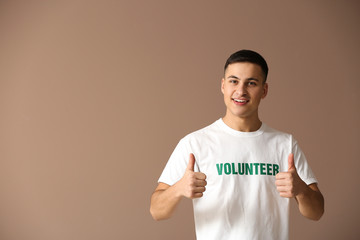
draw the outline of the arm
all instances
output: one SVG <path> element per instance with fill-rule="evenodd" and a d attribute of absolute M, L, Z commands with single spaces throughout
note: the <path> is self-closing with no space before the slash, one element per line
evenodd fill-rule
<path fill-rule="evenodd" d="M 295 198 L 298 202 L 299 210 L 303 216 L 313 220 L 318 220 L 320 219 L 324 212 L 324 199 L 316 183 L 312 184 L 306 185 L 306 188 L 298 194 Z"/>
<path fill-rule="evenodd" d="M 205 190 L 206 182 L 206 177 L 204 173 L 198 172 L 194 172 L 195 159 L 193 154 L 190 154 L 190 159 L 186 170 L 185 171 L 184 175 L 178 182 L 171 186 L 167 184 L 163 183 L 159 183 L 157 187 L 152 195 L 151 199 L 150 212 L 152 216 L 155 220 L 161 220 L 166 219 L 171 217 L 174 211 L 182 198 L 184 197 L 192 199 L 202 197 Z"/>
<path fill-rule="evenodd" d="M 295 198 L 298 204 L 300 213 L 304 216 L 310 219 L 315 220 L 319 220 L 324 212 L 324 198 L 316 184 L 312 184 L 308 185 L 298 176 L 294 163 L 294 158 L 293 154 L 290 154 L 288 159 L 289 165 L 288 171 L 279 173 L 276 176 L 276 185 L 279 192 L 280 196 L 290 198 Z"/>
<path fill-rule="evenodd" d="M 175 186 L 176 185 L 171 186 L 164 183 L 159 183 L 153 194 L 152 193 L 150 210 L 152 217 L 156 220 L 160 220 L 170 218 L 181 199 L 181 195 L 176 192 L 178 192 Z"/>

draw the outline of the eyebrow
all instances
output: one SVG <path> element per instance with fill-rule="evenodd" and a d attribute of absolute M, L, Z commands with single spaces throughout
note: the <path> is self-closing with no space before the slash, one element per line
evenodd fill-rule
<path fill-rule="evenodd" d="M 252 77 L 248 78 L 245 80 L 249 80 L 247 81 L 252 80 L 259 82 L 260 81 L 256 78 Z M 232 75 L 231 75 L 226 78 L 232 78 L 239 79 L 239 80 L 241 79 L 236 76 Z"/>

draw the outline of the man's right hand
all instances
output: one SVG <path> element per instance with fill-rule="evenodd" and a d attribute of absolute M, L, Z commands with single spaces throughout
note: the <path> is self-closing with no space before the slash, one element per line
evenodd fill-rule
<path fill-rule="evenodd" d="M 206 176 L 204 173 L 198 172 L 194 172 L 195 158 L 193 154 L 191 153 L 190 155 L 189 162 L 185 171 L 184 175 L 181 180 L 177 183 L 181 195 L 190 199 L 199 198 L 203 196 L 203 192 L 207 189 L 205 187 L 207 184 L 206 180 Z"/>
<path fill-rule="evenodd" d="M 170 218 L 179 202 L 184 197 L 192 199 L 202 197 L 205 190 L 206 182 L 206 174 L 199 172 L 194 172 L 195 158 L 193 154 L 190 154 L 189 162 L 182 178 L 177 182 L 171 186 L 167 184 L 160 182 L 152 195 L 151 200 L 150 212 L 155 220 L 161 220 L 165 219 Z"/>

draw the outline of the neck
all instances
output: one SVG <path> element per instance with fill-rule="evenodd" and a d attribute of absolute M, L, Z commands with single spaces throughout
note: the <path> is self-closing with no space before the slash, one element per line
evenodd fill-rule
<path fill-rule="evenodd" d="M 258 117 L 259 116 L 256 116 L 252 118 L 232 117 L 230 117 L 227 113 L 223 119 L 224 123 L 233 129 L 244 132 L 252 132 L 256 131 L 261 127 L 262 123 Z"/>

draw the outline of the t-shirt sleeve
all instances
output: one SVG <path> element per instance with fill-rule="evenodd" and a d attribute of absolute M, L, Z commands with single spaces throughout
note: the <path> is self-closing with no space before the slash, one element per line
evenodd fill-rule
<path fill-rule="evenodd" d="M 300 177 L 307 185 L 318 182 L 309 164 L 308 163 L 304 153 L 303 153 L 296 140 L 291 137 L 292 139 L 292 152 L 294 155 L 294 161 L 297 172 Z"/>
<path fill-rule="evenodd" d="M 184 174 L 188 164 L 190 152 L 191 154 L 192 152 L 187 136 L 186 138 L 181 139 L 171 155 L 158 181 L 159 182 L 165 183 L 169 185 L 173 185 L 174 184 L 182 178 Z M 195 172 L 198 169 L 197 164 L 195 164 Z"/>

